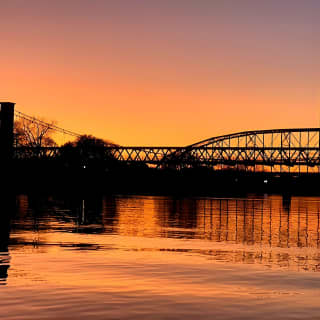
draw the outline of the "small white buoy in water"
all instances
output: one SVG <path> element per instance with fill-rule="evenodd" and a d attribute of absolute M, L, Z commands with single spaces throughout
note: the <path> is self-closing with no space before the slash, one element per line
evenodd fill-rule
<path fill-rule="evenodd" d="M 265 178 L 264 183 L 267 184 L 268 182 L 267 178 L 266 180 Z"/>

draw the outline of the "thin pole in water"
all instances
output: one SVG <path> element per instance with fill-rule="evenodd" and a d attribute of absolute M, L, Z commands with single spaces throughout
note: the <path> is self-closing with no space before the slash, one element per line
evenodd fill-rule
<path fill-rule="evenodd" d="M 85 200 L 82 200 L 82 204 L 81 208 L 82 212 L 82 223 L 84 223 L 85 217 Z"/>

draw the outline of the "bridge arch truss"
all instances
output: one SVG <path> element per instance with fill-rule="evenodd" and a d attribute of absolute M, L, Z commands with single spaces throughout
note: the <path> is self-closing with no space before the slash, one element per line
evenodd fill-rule
<path fill-rule="evenodd" d="M 320 173 L 320 128 L 300 128 L 298 129 L 281 129 L 267 130 L 249 131 L 226 135 L 210 138 L 188 146 L 181 153 L 177 153 L 172 159 L 185 166 L 209 166 L 219 170 L 228 169 L 237 169 L 249 171 L 288 172 L 309 172 Z"/>

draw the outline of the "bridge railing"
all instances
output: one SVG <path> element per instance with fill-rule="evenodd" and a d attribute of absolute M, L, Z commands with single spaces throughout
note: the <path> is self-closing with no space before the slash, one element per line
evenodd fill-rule
<path fill-rule="evenodd" d="M 57 159 L 60 155 L 61 148 L 57 147 L 15 147 L 14 150 L 13 159 L 16 160 L 25 160 L 44 159 Z"/>
<path fill-rule="evenodd" d="M 291 148 L 287 147 L 279 148 L 274 147 L 262 148 L 250 147 L 246 148 L 242 147 L 197 147 L 186 153 L 186 148 L 170 147 L 107 147 L 103 149 L 103 155 L 99 149 L 99 160 L 110 160 L 110 157 L 119 162 L 132 163 L 143 163 L 149 165 L 155 165 L 159 167 L 174 167 L 178 169 L 203 166 L 209 167 L 218 170 L 230 168 L 237 169 L 241 168 L 247 170 L 255 169 L 269 171 L 298 171 L 300 172 L 319 171 L 320 165 L 320 152 L 319 148 Z M 50 159 L 57 159 L 62 157 L 63 153 L 63 148 L 55 147 L 35 148 L 21 147 L 15 149 L 14 156 L 15 160 Z M 95 158 L 94 151 L 85 155 L 89 160 Z M 260 168 L 264 166 L 267 168 Z"/>

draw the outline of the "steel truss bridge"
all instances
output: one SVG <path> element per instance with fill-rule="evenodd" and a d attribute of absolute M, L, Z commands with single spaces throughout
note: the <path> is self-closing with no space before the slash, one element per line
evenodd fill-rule
<path fill-rule="evenodd" d="M 293 129 L 283 129 L 248 131 L 214 137 L 183 147 L 117 146 L 106 147 L 102 150 L 106 160 L 111 158 L 123 163 L 141 163 L 153 167 L 162 168 L 167 167 L 178 169 L 200 167 L 210 168 L 216 170 L 238 170 L 260 172 L 269 172 L 280 173 L 284 172 L 295 173 L 320 173 L 320 128 L 297 128 Z M 48 147 L 46 148 L 16 148 L 14 158 L 19 159 L 55 159 L 60 157 L 63 149 L 59 147 Z M 89 158 L 94 156 L 91 151 Z"/>

